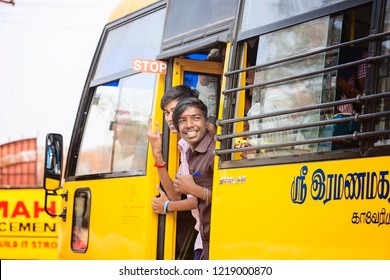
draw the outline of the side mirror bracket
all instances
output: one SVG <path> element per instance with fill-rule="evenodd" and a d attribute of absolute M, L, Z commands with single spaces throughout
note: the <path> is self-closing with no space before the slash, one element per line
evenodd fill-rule
<path fill-rule="evenodd" d="M 67 207 L 64 207 L 62 212 L 58 215 L 62 220 L 64 223 L 66 221 Z"/>
<path fill-rule="evenodd" d="M 64 222 L 66 219 L 66 207 L 60 214 L 54 213 L 55 211 L 49 209 L 48 203 L 49 197 L 56 196 L 61 196 L 66 202 L 68 198 L 68 191 L 59 195 L 57 191 L 61 188 L 61 184 L 63 168 L 63 139 L 62 135 L 58 134 L 51 133 L 46 135 L 45 151 L 44 174 L 43 186 L 45 190 L 45 198 L 44 205 L 45 211 L 49 216 L 54 217 L 60 216 Z"/>

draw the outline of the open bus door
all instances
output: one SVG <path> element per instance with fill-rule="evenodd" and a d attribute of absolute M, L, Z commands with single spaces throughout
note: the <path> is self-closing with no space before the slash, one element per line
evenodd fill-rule
<path fill-rule="evenodd" d="M 155 90 L 156 75 L 146 73 L 137 73 L 112 82 L 100 85 L 91 89 L 91 99 L 82 100 L 82 107 L 88 108 L 88 119 L 83 126 L 82 141 L 77 146 L 79 150 L 77 156 L 68 157 L 68 165 L 75 165 L 74 175 L 67 177 L 63 185 L 62 192 L 67 194 L 67 199 L 62 201 L 63 216 L 60 224 L 61 238 L 59 242 L 59 253 L 61 259 L 155 259 L 157 243 L 157 217 L 151 209 L 151 201 L 156 192 L 156 186 L 159 182 L 151 153 L 147 153 L 148 143 L 146 136 L 147 125 L 154 102 L 160 99 L 163 92 L 163 84 L 162 79 L 157 79 L 156 86 L 159 90 Z M 154 113 L 161 117 L 163 112 Z"/>
<path fill-rule="evenodd" d="M 181 211 L 169 216 L 165 216 L 164 255 L 164 259 L 192 259 L 193 255 L 194 243 L 197 233 L 194 229 L 195 224 L 195 220 L 190 211 Z M 198 80 L 200 76 L 206 76 L 212 78 L 217 86 L 216 99 L 216 109 L 218 109 L 221 86 L 221 82 L 223 71 L 223 66 L 222 62 L 215 62 L 199 60 L 176 58 L 173 63 L 172 86 L 176 86 L 181 84 L 185 84 L 197 89 Z M 177 145 L 180 136 L 170 133 L 169 140 L 167 156 L 168 172 L 173 179 L 178 168 L 179 162 L 179 153 Z"/>

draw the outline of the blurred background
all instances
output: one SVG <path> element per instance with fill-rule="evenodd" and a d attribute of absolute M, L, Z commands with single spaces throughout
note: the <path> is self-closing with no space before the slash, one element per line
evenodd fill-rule
<path fill-rule="evenodd" d="M 43 148 L 46 134 L 52 132 L 61 133 L 64 138 L 64 146 L 68 147 L 78 106 L 87 73 L 102 31 L 111 13 L 120 0 L 0 0 L 0 154 L 0 169 L 5 172 L 9 166 L 17 164 L 21 166 L 34 161 L 38 164 L 37 168 L 38 180 L 36 184 L 40 185 Z M 22 153 L 30 155 L 21 159 Z M 24 185 L 24 183 L 13 182 L 12 184 Z M 7 179 L 2 171 L 2 179 Z M 10 185 L 9 180 L 2 185 Z"/>

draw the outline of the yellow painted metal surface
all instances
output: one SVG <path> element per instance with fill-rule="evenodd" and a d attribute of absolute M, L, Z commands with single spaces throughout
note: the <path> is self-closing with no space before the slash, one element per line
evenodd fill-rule
<path fill-rule="evenodd" d="M 174 215 L 166 216 L 165 219 L 166 219 L 164 237 L 164 259 L 169 260 L 174 260 L 175 258 L 176 239 L 177 215 L 175 212 Z M 170 178 L 174 179 L 178 168 L 179 162 L 179 153 L 177 144 L 179 139 L 177 135 L 170 133 L 169 149 L 168 160 L 168 171 Z"/>
<path fill-rule="evenodd" d="M 116 8 L 112 13 L 107 22 L 111 22 L 118 19 L 123 17 L 144 7 L 159 1 L 153 0 L 130 0 L 132 1 L 126 0 L 122 0 Z"/>
<path fill-rule="evenodd" d="M 58 218 L 49 217 L 44 210 L 44 199 L 45 193 L 42 188 L 35 188 L 33 189 L 0 189 L 0 259 L 57 259 L 58 237 Z M 60 199 L 59 197 L 48 202 L 49 209 L 54 213 L 59 211 Z"/>
<path fill-rule="evenodd" d="M 159 179 L 152 155 L 149 151 L 147 161 L 146 176 L 138 176 L 122 178 L 99 179 L 84 181 L 65 182 L 63 191 L 68 191 L 69 196 L 67 202 L 63 201 L 62 207 L 68 208 L 65 222 L 60 222 L 60 231 L 59 250 L 61 259 L 137 259 L 141 260 L 156 259 L 157 245 L 157 228 L 158 216 L 153 211 L 151 205 L 153 197 L 158 193 L 156 187 L 159 183 Z M 74 252 L 71 248 L 72 223 L 74 194 L 78 188 L 89 188 L 91 192 L 91 215 L 89 231 L 89 237 L 87 241 L 87 249 L 85 253 Z M 164 90 L 164 76 L 158 76 L 155 92 L 155 100 L 153 107 L 153 123 L 162 123 L 162 111 L 158 105 Z"/>
<path fill-rule="evenodd" d="M 60 185 L 59 180 L 57 180 L 50 178 L 46 178 L 46 183 L 45 181 L 46 189 L 49 190 L 57 190 L 59 186 Z"/>
<path fill-rule="evenodd" d="M 80 187 L 88 187 L 91 191 L 91 217 L 89 231 L 89 237 L 87 241 L 87 249 L 85 253 L 79 253 L 71 251 L 72 217 L 72 211 L 73 195 L 70 195 L 68 201 L 69 209 L 66 222 L 61 222 L 62 239 L 59 241 L 60 259 L 155 259 L 156 249 L 156 244 L 157 216 L 152 212 L 151 203 L 152 198 L 155 193 L 151 180 L 147 180 L 143 177 L 132 178 L 110 179 L 65 183 L 69 194 L 74 194 L 75 190 Z M 109 188 L 109 200 L 107 192 Z"/>
<path fill-rule="evenodd" d="M 388 165 L 390 157 L 374 157 L 374 158 L 343 160 L 309 163 L 287 164 L 260 167 L 219 170 L 214 173 L 210 252 L 210 259 L 386 259 L 390 259 L 390 194 Z"/>
<path fill-rule="evenodd" d="M 228 43 L 227 45 L 226 43 L 225 59 L 225 63 L 223 66 L 223 73 L 227 72 L 228 70 L 228 61 L 230 60 L 231 44 L 232 43 Z M 224 94 L 220 94 L 220 98 L 218 108 L 219 108 L 218 113 L 218 118 L 219 120 L 223 119 L 222 116 L 222 109 L 224 105 L 225 100 L 225 96 Z M 221 93 L 224 89 L 225 91 L 226 79 L 226 78 L 223 74 L 222 78 L 221 87 Z M 221 127 L 219 126 L 217 126 L 217 133 L 220 134 L 221 134 Z M 244 104 L 243 102 L 239 100 L 238 102 L 240 102 L 242 109 L 242 112 L 244 109 Z M 220 148 L 220 142 L 217 141 L 216 144 L 216 148 Z"/>

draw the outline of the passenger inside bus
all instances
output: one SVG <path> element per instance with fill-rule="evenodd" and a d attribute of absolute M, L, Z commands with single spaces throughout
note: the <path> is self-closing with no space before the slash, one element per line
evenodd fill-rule
<path fill-rule="evenodd" d="M 84 242 L 85 237 L 83 237 L 83 233 L 82 232 L 83 228 L 78 226 L 73 226 L 72 239 L 72 249 L 77 250 L 85 250 L 87 247 L 87 245 L 85 241 Z"/>
<path fill-rule="evenodd" d="M 352 98 L 362 94 L 364 90 L 367 67 L 366 62 L 361 64 L 339 69 L 337 75 L 337 83 L 332 88 L 333 94 L 329 94 L 329 99 L 327 97 L 326 88 L 322 82 L 321 78 L 304 79 L 275 85 L 252 89 L 254 94 L 250 96 L 252 102 L 245 102 L 245 113 L 250 116 L 265 113 L 305 106 L 321 102 L 321 97 L 323 102 Z M 361 20 L 362 13 L 358 11 L 349 11 L 336 17 L 341 18 L 342 28 L 334 28 L 327 39 L 328 43 L 337 44 L 346 42 L 350 40 L 367 36 L 370 30 L 360 26 L 368 20 Z M 324 116 L 312 111 L 305 113 L 291 114 L 279 117 L 264 118 L 260 120 L 249 120 L 249 130 L 254 131 L 260 129 L 273 128 L 317 121 L 322 120 Z M 260 68 L 255 72 L 257 83 L 280 78 L 282 73 L 288 76 L 296 70 L 292 65 L 297 65 L 303 71 L 310 71 L 305 69 L 307 64 L 313 64 L 313 69 L 319 69 L 324 66 L 318 56 L 312 56 L 293 64 L 282 64 L 271 69 L 265 68 Z M 248 142 L 253 145 L 273 143 L 284 141 L 291 141 L 311 139 L 316 137 L 316 129 L 299 129 L 283 132 L 249 136 Z M 335 65 L 353 62 L 367 57 L 367 45 L 361 43 L 343 47 L 335 58 Z M 268 62 L 267 55 L 274 55 L 280 59 L 277 53 L 261 49 L 247 40 L 247 58 L 246 65 L 249 66 Z M 348 122 L 330 125 L 329 136 L 348 135 L 360 130 L 360 122 Z M 325 118 L 342 118 L 361 112 L 362 104 L 355 103 L 338 106 Z M 288 154 L 299 150 L 304 151 L 317 151 L 316 145 L 302 145 L 294 147 L 294 151 L 281 148 L 268 151 L 277 154 Z M 357 141 L 348 140 L 348 141 L 341 140 L 331 144 L 331 150 L 358 146 Z M 300 45 L 294 45 L 289 51 L 293 53 L 299 51 Z M 263 60 L 256 58 L 255 53 L 265 57 Z M 318 40 L 318 48 L 326 40 Z M 273 39 L 278 38 L 280 34 L 276 34 Z M 278 74 L 273 78 L 273 71 Z M 276 94 L 282 96 L 279 100 Z M 247 77 L 251 76 L 248 70 Z M 293 32 L 299 32 L 298 28 Z M 312 31 L 313 35 L 316 29 Z M 251 51 L 252 47 L 255 51 Z M 324 65 L 327 67 L 332 65 Z"/>
<path fill-rule="evenodd" d="M 248 116 L 248 113 L 251 108 L 252 100 L 252 93 L 253 89 L 248 89 L 245 91 L 244 112 L 244 117 Z M 248 141 L 248 137 L 244 137 L 241 139 L 237 139 L 235 142 L 235 148 L 241 148 L 250 146 L 250 142 Z M 251 69 L 253 70 L 248 70 L 246 73 L 246 85 L 250 85 L 254 83 L 254 80 L 255 70 Z M 256 151 L 243 151 L 239 156 L 243 159 L 253 158 L 255 155 Z M 243 131 L 249 131 L 250 127 L 249 122 L 245 120 L 243 124 Z"/>
<path fill-rule="evenodd" d="M 365 89 L 365 83 L 367 71 L 367 63 L 362 63 L 358 65 L 342 68 L 338 70 L 337 76 L 336 95 L 335 100 L 343 100 L 357 97 L 358 95 L 362 95 Z M 366 58 L 368 54 L 366 46 L 356 45 L 352 45 L 341 48 L 339 52 L 339 65 L 352 62 Z M 360 34 L 356 35 L 353 27 L 356 23 L 356 18 L 347 13 L 342 17 L 344 18 L 341 38 L 342 38 L 341 42 L 347 42 L 349 37 L 351 39 L 369 35 L 361 29 Z M 334 113 L 333 119 L 338 119 L 352 116 L 362 111 L 362 104 L 357 103 L 353 103 L 336 106 Z M 332 135 L 335 136 L 350 134 L 360 130 L 360 123 L 357 121 L 351 121 L 349 122 L 333 124 L 333 131 Z M 358 147 L 358 141 L 352 140 L 348 141 L 338 141 L 332 143 L 332 150 L 341 149 L 351 147 Z M 353 16 L 355 12 L 351 12 Z"/>
<path fill-rule="evenodd" d="M 202 101 L 197 98 L 184 98 L 176 106 L 172 117 L 174 126 L 184 140 L 187 141 L 190 147 L 186 153 L 190 174 L 186 175 L 176 174 L 175 179 L 173 184 L 175 189 L 178 193 L 187 194 L 197 197 L 198 201 L 197 206 L 199 211 L 200 229 L 199 227 L 203 245 L 202 259 L 209 260 L 210 221 L 211 215 L 211 203 L 214 168 L 214 160 L 215 140 L 213 136 L 209 133 L 207 129 L 209 122 L 207 115 L 207 107 Z"/>
<path fill-rule="evenodd" d="M 211 124 L 215 125 L 218 113 L 217 108 L 217 103 L 219 92 L 220 85 L 219 83 L 219 79 L 212 75 L 199 75 L 197 83 L 196 88 L 199 92 L 199 99 L 204 102 L 208 109 L 208 116 Z M 223 62 L 225 57 L 226 48 L 224 47 L 220 49 L 216 48 L 211 49 L 205 61 Z"/>
<path fill-rule="evenodd" d="M 337 81 L 336 99 L 344 99 L 353 98 L 357 96 L 362 94 L 364 90 L 366 74 L 367 70 L 367 64 L 365 63 L 359 65 L 340 69 L 338 72 Z M 349 47 L 340 49 L 340 60 L 339 64 L 351 62 L 367 57 L 367 50 L 363 48 L 355 47 Z M 336 113 L 354 114 L 361 112 L 361 104 L 350 104 L 340 105 L 336 107 Z"/>
<path fill-rule="evenodd" d="M 191 225 L 191 231 L 196 230 L 196 239 L 194 242 L 194 259 L 199 259 L 202 252 L 202 241 L 199 232 L 199 213 L 197 209 L 197 198 L 189 196 L 183 200 L 181 195 L 174 190 L 173 184 L 173 180 L 169 177 L 162 154 L 162 137 L 158 123 L 156 123 L 156 131 L 152 131 L 152 121 L 150 120 L 147 134 L 152 152 L 159 175 L 161 183 L 167 195 L 163 194 L 153 199 L 152 203 L 152 207 L 155 213 L 160 214 L 168 214 L 175 211 L 186 211 L 191 210 L 192 214 L 195 219 L 195 226 Z M 171 133 L 176 134 L 178 133 L 172 122 L 172 114 L 178 102 L 184 98 L 193 97 L 199 98 L 199 92 L 185 85 L 180 85 L 172 88 L 166 92 L 160 102 L 160 106 L 164 113 L 164 118 L 169 128 Z M 181 138 L 178 143 L 178 147 L 180 151 L 180 164 L 178 170 L 178 174 L 189 174 L 186 152 L 189 148 L 188 143 Z M 178 218 L 178 226 L 180 229 L 177 233 L 177 255 L 182 255 L 182 250 L 187 246 L 183 245 L 186 241 L 183 236 L 188 236 L 185 230 L 188 226 L 185 225 L 186 219 L 179 215 Z"/>
<path fill-rule="evenodd" d="M 146 126 L 140 122 L 135 120 L 128 120 L 119 122 L 116 126 L 116 138 L 119 144 L 120 156 L 114 157 L 114 171 L 142 170 L 146 169 L 145 168 L 146 162 L 146 152 L 147 148 L 146 133 Z"/>
<path fill-rule="evenodd" d="M 248 46 L 247 51 L 247 67 L 255 65 L 256 58 L 257 52 L 258 40 L 259 39 L 256 38 L 248 40 L 247 45 Z M 245 89 L 244 112 L 244 117 L 254 113 L 254 108 L 252 108 L 252 96 L 254 89 Z M 250 70 L 246 71 L 245 86 L 254 84 L 255 74 L 255 69 Z M 235 148 L 247 147 L 251 145 L 249 141 L 249 137 L 243 137 L 243 139 L 238 139 L 235 143 Z M 246 159 L 255 157 L 256 151 L 255 150 L 251 151 L 245 151 L 240 154 L 241 159 Z M 243 131 L 250 131 L 250 125 L 248 121 L 244 121 L 243 126 Z M 252 125 L 253 127 L 253 121 L 251 121 Z"/>

